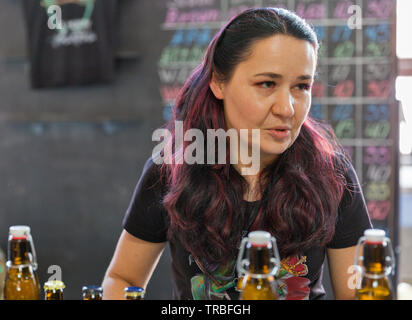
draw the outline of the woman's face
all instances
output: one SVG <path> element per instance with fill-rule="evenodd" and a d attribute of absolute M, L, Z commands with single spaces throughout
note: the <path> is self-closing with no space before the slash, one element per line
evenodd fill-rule
<path fill-rule="evenodd" d="M 311 104 L 311 88 L 316 67 L 316 53 L 314 47 L 307 41 L 284 35 L 276 35 L 255 42 L 252 47 L 252 53 L 247 59 L 237 65 L 230 80 L 223 83 L 218 81 L 214 78 L 211 83 L 211 88 L 216 97 L 223 100 L 224 106 L 224 112 L 227 129 L 233 128 L 238 129 L 260 129 L 260 157 L 261 163 L 266 164 L 270 163 L 291 146 L 298 136 L 302 125 L 306 118 Z M 249 130 L 249 147 L 252 139 L 251 130 Z"/>

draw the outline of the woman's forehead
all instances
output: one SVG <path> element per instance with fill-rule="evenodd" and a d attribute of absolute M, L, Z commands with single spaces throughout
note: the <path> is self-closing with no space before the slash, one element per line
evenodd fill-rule
<path fill-rule="evenodd" d="M 250 53 L 247 58 L 238 65 L 238 68 L 248 73 L 253 72 L 253 74 L 266 73 L 273 73 L 281 76 L 286 75 L 294 74 L 298 77 L 305 75 L 313 75 L 315 71 L 317 58 L 315 48 L 310 42 L 285 35 L 277 35 L 256 41 L 250 48 Z"/>

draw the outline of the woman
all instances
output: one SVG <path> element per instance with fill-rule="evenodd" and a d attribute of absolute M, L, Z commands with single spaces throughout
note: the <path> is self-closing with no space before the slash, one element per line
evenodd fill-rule
<path fill-rule="evenodd" d="M 327 255 L 335 299 L 354 299 L 354 294 L 348 270 L 353 261 L 357 240 L 371 224 L 356 174 L 331 131 L 308 116 L 311 103 L 311 88 L 316 70 L 318 45 L 315 33 L 303 20 L 287 10 L 272 8 L 248 9 L 228 22 L 212 40 L 202 63 L 187 81 L 176 102 L 172 118 L 167 127 L 171 133 L 170 146 L 176 140 L 175 121 L 182 121 L 184 131 L 193 128 L 201 130 L 206 138 L 207 129 L 250 129 L 247 141 L 250 151 L 257 142 L 251 138 L 251 129 L 259 129 L 259 172 L 253 175 L 242 175 L 242 169 L 251 165 L 241 161 L 231 164 L 229 160 L 230 152 L 228 148 L 225 164 L 155 164 L 156 156 L 147 161 L 124 220 L 124 229 L 103 282 L 105 299 L 122 299 L 125 286 L 146 286 L 167 242 L 170 244 L 174 282 L 174 297 L 178 299 L 234 299 L 238 298 L 235 262 L 240 241 L 251 230 L 267 230 L 276 238 L 283 266 L 277 276 L 282 299 L 322 299 L 325 295 L 322 283 L 323 261 Z M 189 141 L 173 150 L 175 156 L 183 153 Z"/>

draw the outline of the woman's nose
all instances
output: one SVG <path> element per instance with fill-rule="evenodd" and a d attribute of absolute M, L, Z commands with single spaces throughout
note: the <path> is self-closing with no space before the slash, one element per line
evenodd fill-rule
<path fill-rule="evenodd" d="M 283 117 L 288 118 L 293 116 L 295 112 L 294 105 L 295 101 L 292 95 L 288 89 L 281 89 L 283 90 L 278 90 L 274 96 L 272 107 L 272 113 L 275 115 Z"/>

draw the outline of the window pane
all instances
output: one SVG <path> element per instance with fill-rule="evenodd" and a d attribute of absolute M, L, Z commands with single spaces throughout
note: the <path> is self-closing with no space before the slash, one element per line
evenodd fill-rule
<path fill-rule="evenodd" d="M 412 0 L 397 0 L 397 56 L 400 58 L 412 58 L 412 47 L 411 34 L 410 32 L 412 28 L 412 21 L 410 15 L 412 11 Z"/>

